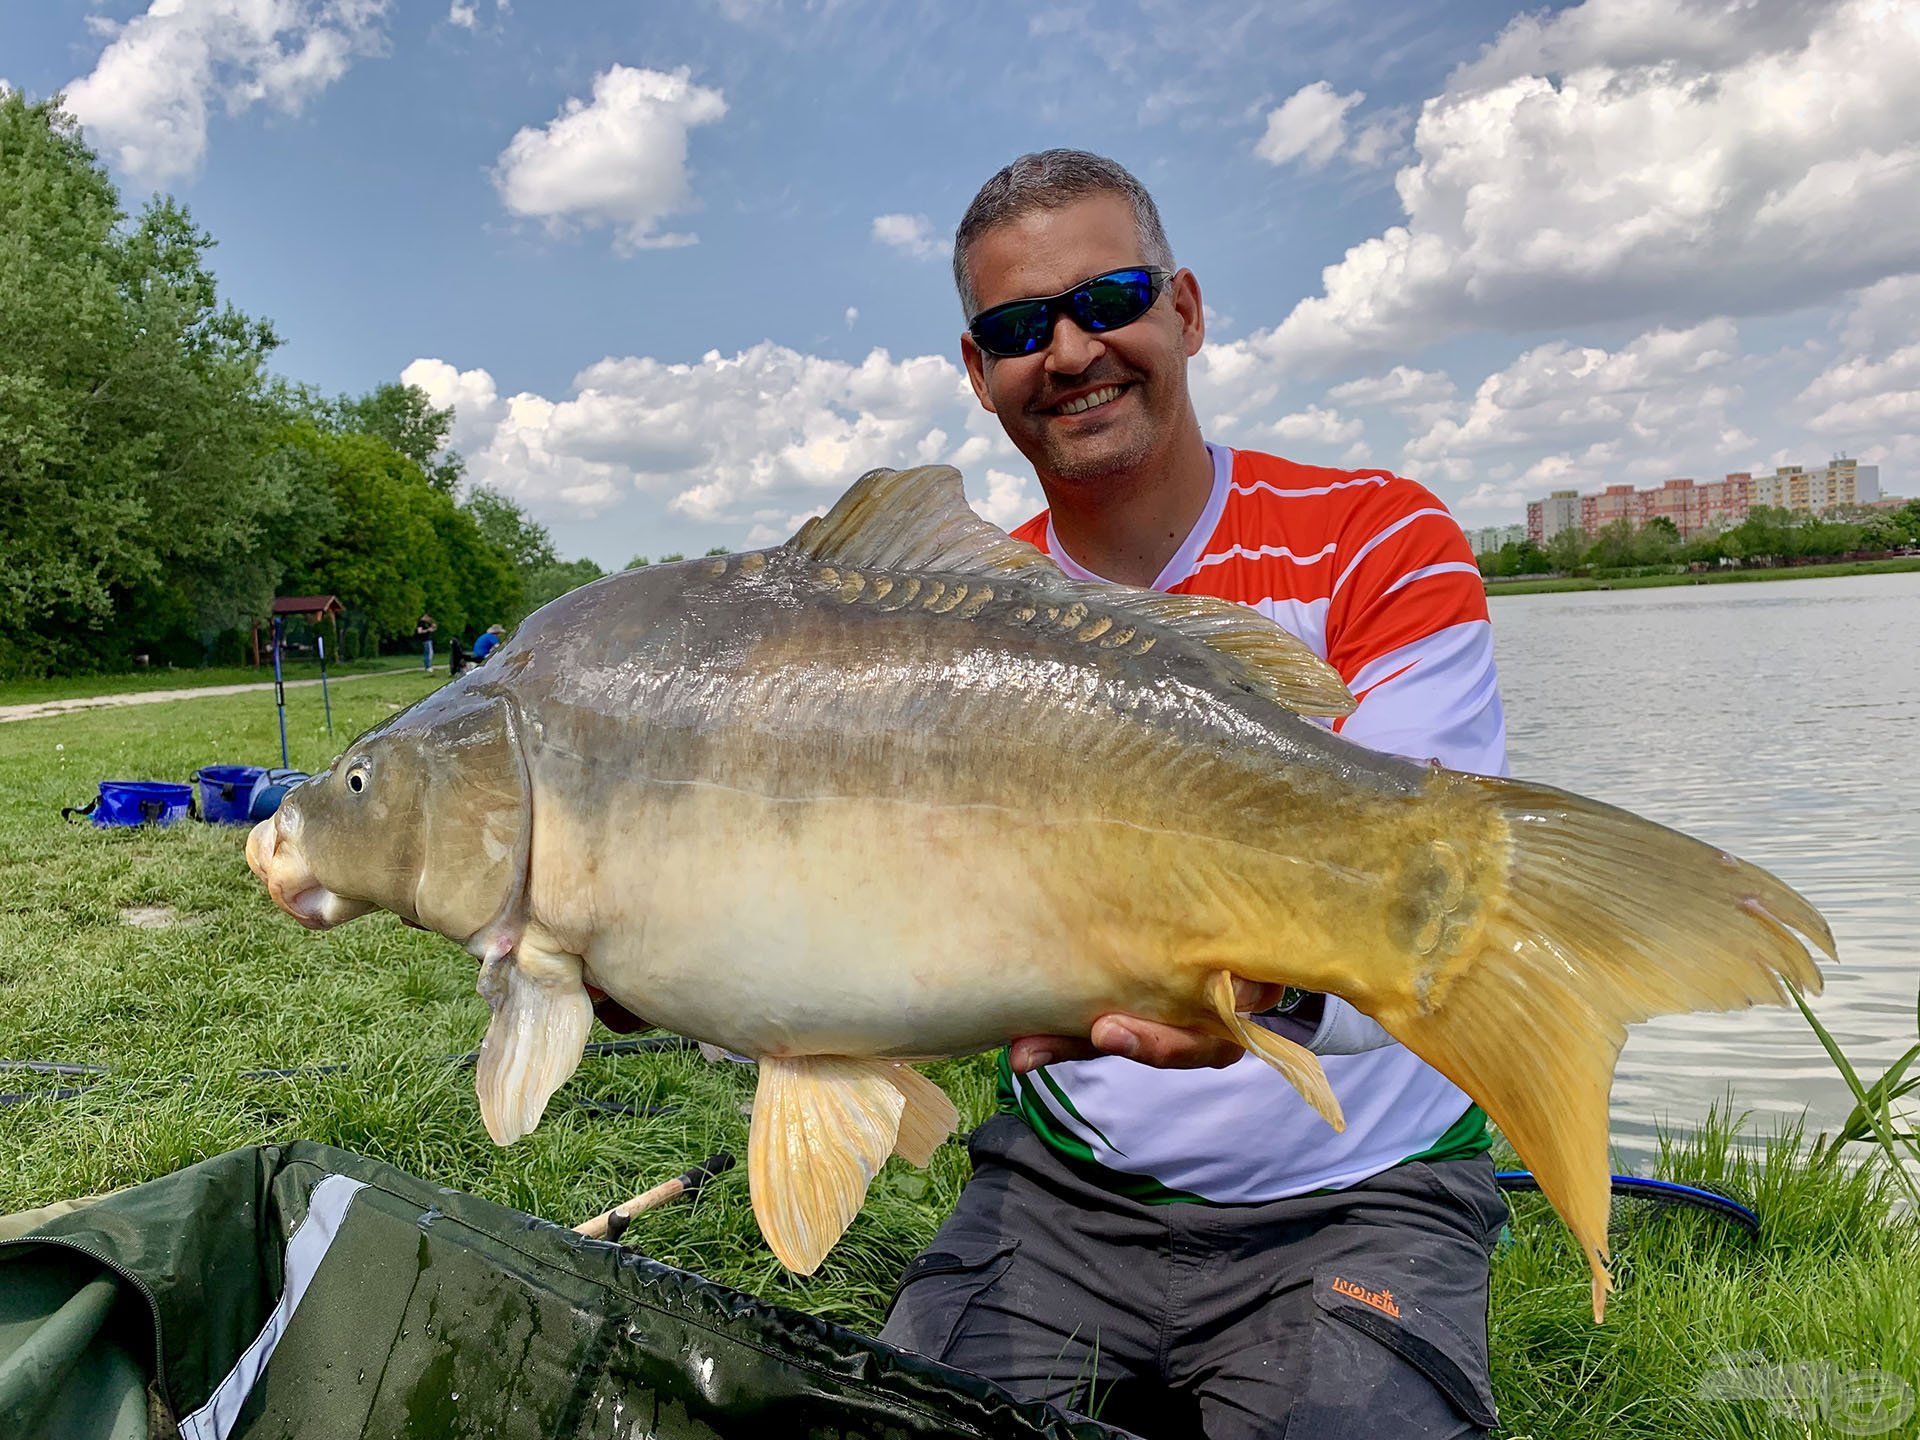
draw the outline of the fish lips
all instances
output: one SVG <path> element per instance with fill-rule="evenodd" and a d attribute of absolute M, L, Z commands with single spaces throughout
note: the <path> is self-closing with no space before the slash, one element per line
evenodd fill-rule
<path fill-rule="evenodd" d="M 307 928 L 321 931 L 370 912 L 377 906 L 334 893 L 319 882 L 295 845 L 286 843 L 275 816 L 259 822 L 250 833 L 246 852 L 250 868 L 264 882 L 272 901 Z"/>

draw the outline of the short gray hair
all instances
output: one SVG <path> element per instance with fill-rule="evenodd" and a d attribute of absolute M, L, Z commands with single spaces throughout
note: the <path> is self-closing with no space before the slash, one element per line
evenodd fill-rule
<path fill-rule="evenodd" d="M 1089 152 L 1070 149 L 1050 149 L 1021 156 L 1000 170 L 982 186 L 965 212 L 955 235 L 952 270 L 965 317 L 970 320 L 977 308 L 968 265 L 969 250 L 980 235 L 1034 210 L 1061 208 L 1093 195 L 1116 194 L 1128 201 L 1133 211 L 1144 263 L 1172 270 L 1175 264 L 1156 205 L 1146 188 L 1118 162 Z"/>

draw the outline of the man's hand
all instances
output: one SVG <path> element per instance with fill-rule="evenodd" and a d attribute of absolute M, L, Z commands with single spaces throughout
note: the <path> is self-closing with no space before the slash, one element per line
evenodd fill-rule
<path fill-rule="evenodd" d="M 1106 1014 L 1095 1020 L 1090 1039 L 1060 1036 L 1029 1036 L 1016 1039 L 1009 1048 L 1013 1072 L 1021 1074 L 1050 1063 L 1094 1058 L 1101 1054 L 1120 1055 L 1157 1068 L 1222 1068 L 1237 1061 L 1245 1051 L 1235 1042 L 1194 1030 L 1124 1014 Z M 1235 978 L 1235 1009 L 1245 1012 L 1264 1010 L 1278 1003 L 1285 987 L 1279 984 L 1262 984 Z"/>

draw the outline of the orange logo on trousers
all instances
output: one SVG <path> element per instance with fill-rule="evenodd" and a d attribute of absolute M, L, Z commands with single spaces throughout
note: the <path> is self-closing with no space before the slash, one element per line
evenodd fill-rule
<path fill-rule="evenodd" d="M 1402 1313 L 1389 1290 L 1372 1291 L 1343 1278 L 1337 1277 L 1331 1281 L 1330 1288 L 1335 1292 L 1358 1301 L 1397 1319 Z"/>

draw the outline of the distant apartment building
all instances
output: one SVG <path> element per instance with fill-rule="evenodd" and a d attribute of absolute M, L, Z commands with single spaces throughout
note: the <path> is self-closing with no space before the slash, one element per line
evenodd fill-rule
<path fill-rule="evenodd" d="M 1655 519 L 1669 520 L 1683 539 L 1737 525 L 1758 505 L 1823 515 L 1836 507 L 1872 505 L 1880 501 L 1879 469 L 1842 456 L 1817 469 L 1786 465 L 1767 475 L 1732 472 L 1719 481 L 1700 483 L 1681 477 L 1644 490 L 1620 483 L 1583 496 L 1572 490 L 1554 491 L 1547 499 L 1528 503 L 1527 535 L 1542 546 L 1561 531 L 1576 526 L 1590 536 L 1622 520 L 1637 529 Z"/>
<path fill-rule="evenodd" d="M 1527 509 L 1526 534 L 1536 545 L 1544 545 L 1562 531 L 1579 527 L 1581 523 L 1581 498 L 1575 489 L 1553 491 L 1545 500 L 1529 502 Z"/>
<path fill-rule="evenodd" d="M 1529 537 L 1527 527 L 1519 523 L 1500 526 L 1489 526 L 1465 532 L 1476 557 L 1495 553 L 1508 544 L 1516 544 Z"/>

